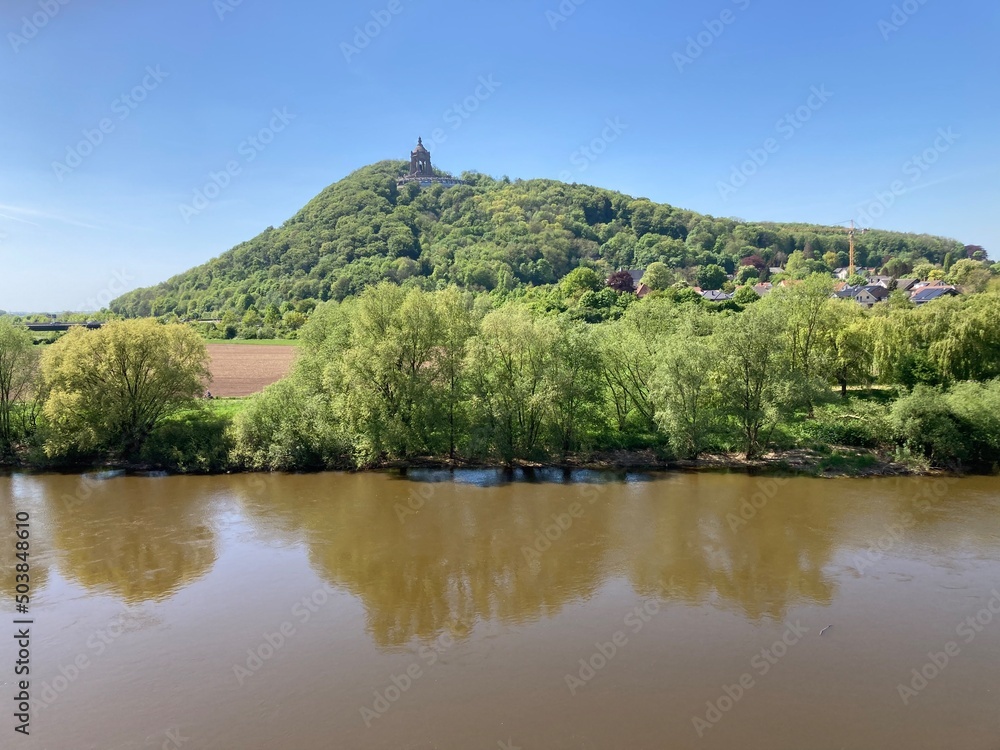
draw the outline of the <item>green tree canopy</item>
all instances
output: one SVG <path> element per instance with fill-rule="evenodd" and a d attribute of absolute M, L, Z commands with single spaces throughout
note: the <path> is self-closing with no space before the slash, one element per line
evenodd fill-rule
<path fill-rule="evenodd" d="M 161 325 L 149 319 L 110 322 L 99 330 L 73 329 L 48 349 L 43 357 L 41 371 L 47 394 L 43 410 L 51 429 L 47 450 L 55 453 L 76 450 L 86 453 L 103 450 L 128 459 L 136 458 L 152 432 L 170 412 L 189 405 L 202 393 L 210 377 L 205 343 L 186 325 Z"/>
<path fill-rule="evenodd" d="M 16 430 L 18 410 L 24 410 L 27 402 L 33 399 L 36 386 L 37 368 L 37 352 L 33 349 L 31 336 L 26 328 L 14 324 L 12 320 L 6 317 L 0 317 L 0 456 L 8 456 L 13 453 L 15 440 L 19 432 L 23 434 L 24 430 Z"/>
<path fill-rule="evenodd" d="M 727 280 L 727 275 L 725 269 L 718 265 L 714 264 L 707 264 L 699 269 L 697 277 L 698 282 L 698 286 L 705 290 L 720 290 Z"/>

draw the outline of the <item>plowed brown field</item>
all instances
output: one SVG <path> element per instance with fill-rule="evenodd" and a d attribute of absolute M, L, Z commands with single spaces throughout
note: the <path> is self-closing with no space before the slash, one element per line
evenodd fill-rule
<path fill-rule="evenodd" d="M 287 375 L 298 352 L 298 346 L 243 345 L 239 344 L 208 344 L 207 348 L 211 359 L 210 367 L 214 381 L 207 387 L 214 397 L 242 397 L 254 394 Z"/>

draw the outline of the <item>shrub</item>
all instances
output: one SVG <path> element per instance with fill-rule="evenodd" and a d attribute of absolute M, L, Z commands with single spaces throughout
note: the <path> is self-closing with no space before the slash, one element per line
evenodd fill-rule
<path fill-rule="evenodd" d="M 971 458 L 972 428 L 964 419 L 953 411 L 945 395 L 940 389 L 918 384 L 911 393 L 899 399 L 890 410 L 890 423 L 900 443 L 911 452 L 926 456 L 934 465 L 947 466 L 958 464 Z"/>
<path fill-rule="evenodd" d="M 805 430 L 809 439 L 822 444 L 869 448 L 876 448 L 885 442 L 886 432 L 883 415 L 846 415 L 820 411 L 818 409 L 815 421 L 807 422 Z"/>
<path fill-rule="evenodd" d="M 152 433 L 143 448 L 141 460 L 167 470 L 185 473 L 205 473 L 222 471 L 228 467 L 229 455 L 232 445 L 228 432 L 231 420 L 228 416 L 212 413 L 203 408 L 181 413 L 170 417 Z"/>
<path fill-rule="evenodd" d="M 1000 380 L 994 380 L 987 383 L 963 382 L 955 385 L 945 400 L 952 411 L 967 427 L 968 433 L 966 439 L 969 446 L 969 459 L 975 463 L 988 465 L 1000 462 Z"/>
<path fill-rule="evenodd" d="M 253 470 L 290 470 L 350 467 L 349 450 L 337 426 L 332 423 L 332 411 L 322 396 L 298 387 L 294 377 L 273 384 L 253 399 L 234 421 L 231 433 L 233 444 L 231 458 L 238 467 Z"/>

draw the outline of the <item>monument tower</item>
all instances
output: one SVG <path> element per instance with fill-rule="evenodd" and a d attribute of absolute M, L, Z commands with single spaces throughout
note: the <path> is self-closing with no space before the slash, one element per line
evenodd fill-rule
<path fill-rule="evenodd" d="M 409 174 L 399 178 L 397 183 L 401 186 L 410 183 L 416 182 L 422 187 L 428 187 L 438 184 L 448 187 L 465 184 L 462 180 L 449 177 L 441 177 L 435 176 L 431 161 L 431 155 L 422 142 L 422 138 L 418 138 L 418 145 L 411 153 Z"/>
<path fill-rule="evenodd" d="M 431 154 L 424 146 L 422 142 L 422 138 L 418 138 L 418 145 L 411 153 L 410 177 L 425 176 L 433 176 L 433 171 L 431 163 Z"/>

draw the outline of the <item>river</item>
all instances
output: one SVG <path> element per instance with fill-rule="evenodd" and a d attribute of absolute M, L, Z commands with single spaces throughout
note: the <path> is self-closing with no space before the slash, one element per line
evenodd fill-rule
<path fill-rule="evenodd" d="M 426 471 L 408 473 L 159 477 L 24 475 L 0 476 L 0 532 L 10 541 L 18 512 L 31 516 L 31 735 L 14 734 L 14 543 L 2 552 L 0 679 L 4 694 L 3 747 L 57 750 L 344 748 L 351 750 L 617 750 L 888 750 L 998 750 L 1000 740 L 1000 478 L 789 479 L 719 474 L 629 475 Z"/>

